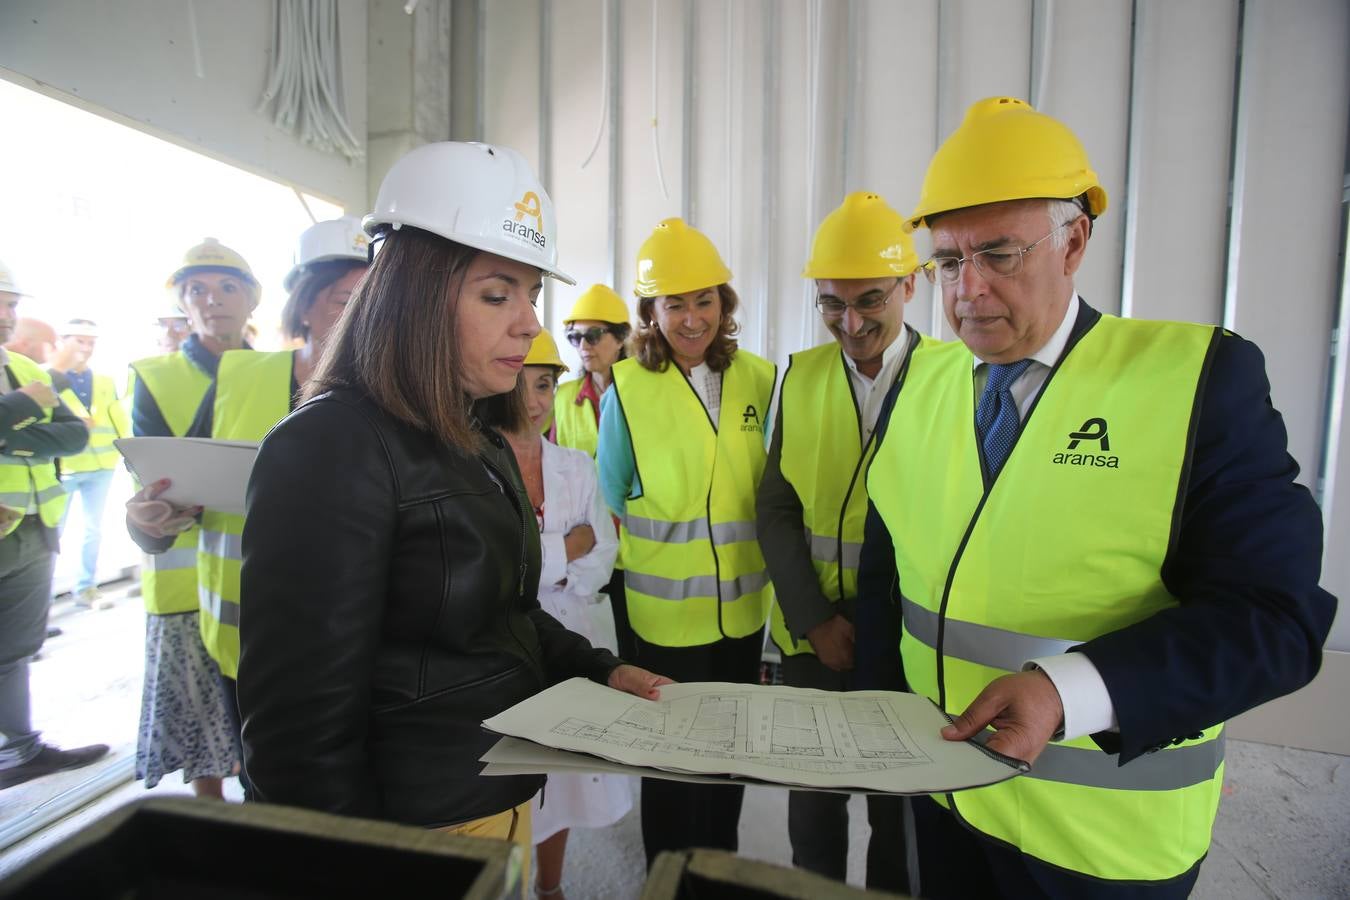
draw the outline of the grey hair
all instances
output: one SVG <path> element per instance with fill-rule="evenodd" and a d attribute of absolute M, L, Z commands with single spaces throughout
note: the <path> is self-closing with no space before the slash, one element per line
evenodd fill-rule
<path fill-rule="evenodd" d="M 1085 214 L 1081 206 L 1075 200 L 1067 199 L 1047 199 L 1045 209 L 1052 229 L 1056 229 L 1051 236 L 1051 246 L 1057 250 L 1064 249 L 1068 241 L 1068 231 L 1061 226 L 1066 226 Z"/>

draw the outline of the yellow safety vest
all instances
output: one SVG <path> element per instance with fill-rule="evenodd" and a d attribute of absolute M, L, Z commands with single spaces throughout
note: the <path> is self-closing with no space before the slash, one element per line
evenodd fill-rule
<path fill-rule="evenodd" d="M 197 608 L 197 557 L 198 528 L 194 526 L 178 536 L 168 550 L 158 554 L 143 554 L 141 570 L 142 590 L 147 613 L 161 615 L 194 612 Z M 131 364 L 133 376 L 140 379 L 154 399 L 174 436 L 184 436 L 190 427 L 198 407 L 212 380 L 181 352 L 144 359 Z"/>
<path fill-rule="evenodd" d="M 615 364 L 613 386 L 626 420 L 643 494 L 627 499 L 620 532 L 629 616 L 635 632 L 648 643 L 674 647 L 704 645 L 726 638 L 742 637 L 763 629 L 772 589 L 756 537 L 755 496 L 765 463 L 764 426 L 775 382 L 775 365 L 742 349 L 722 376 L 720 414 L 716 429 L 693 387 L 674 364 L 661 373 L 646 370 L 631 358 Z"/>
<path fill-rule="evenodd" d="M 1042 389 L 1000 474 L 985 491 L 976 434 L 972 355 L 960 342 L 915 352 L 900 399 L 868 474 L 869 495 L 891 532 L 902 598 L 901 656 L 909 686 L 955 716 L 991 681 L 1034 658 L 1059 653 L 1178 605 L 1159 575 L 1177 522 L 1199 386 L 1220 332 L 1216 328 L 1102 317 L 1070 350 Z M 1191 740 L 1121 765 L 1086 737 L 1049 744 L 1028 775 L 997 785 L 947 795 L 944 802 L 971 827 L 1051 865 L 1098 878 L 1147 882 L 1171 879 L 1188 871 L 1207 852 L 1223 776 L 1222 724 Z"/>
<path fill-rule="evenodd" d="M 596 455 L 598 442 L 598 425 L 593 408 L 588 401 L 576 403 L 578 395 L 589 374 L 584 372 L 580 378 L 559 385 L 554 401 L 554 417 L 557 429 L 556 436 L 558 445 L 581 450 L 589 454 L 593 459 Z"/>
<path fill-rule="evenodd" d="M 801 503 L 808 549 L 824 596 L 832 603 L 857 597 L 857 572 L 867 509 L 865 475 L 878 439 L 875 431 L 863 446 L 861 415 L 852 390 L 848 365 L 838 344 L 833 342 L 791 355 L 780 393 L 780 469 L 785 480 L 792 486 Z M 779 603 L 774 601 L 769 616 L 771 637 L 785 656 L 814 652 L 809 641 L 791 635 Z M 937 343 L 931 338 L 921 336 L 906 350 L 895 379 L 903 382 L 914 347 Z M 910 342 L 907 329 L 898 339 Z"/>
<path fill-rule="evenodd" d="M 58 479 L 54 461 L 49 459 L 35 459 L 21 451 L 0 454 L 0 504 L 25 513 L 34 507 L 42 523 L 48 527 L 57 527 L 66 508 L 67 496 Z M 7 368 L 13 373 L 14 388 L 17 389 L 36 381 L 51 385 L 50 375 L 35 363 L 19 354 L 11 352 Z M 17 424 L 17 430 L 36 424 L 49 424 L 52 420 L 52 410 L 43 410 L 41 415 Z M 16 518 L 5 527 L 0 536 L 8 535 L 17 529 L 21 520 Z"/>
<path fill-rule="evenodd" d="M 212 438 L 224 440 L 259 441 L 290 411 L 294 351 L 267 353 L 236 349 L 222 354 L 216 380 Z M 206 649 L 226 677 L 237 678 L 240 648 L 239 637 L 241 545 L 245 516 L 208 509 L 203 512 L 197 560 L 201 634 Z"/>
<path fill-rule="evenodd" d="M 92 406 L 87 408 L 79 404 L 83 416 L 93 420 L 93 425 L 90 429 L 90 440 L 86 450 L 79 454 L 61 458 L 61 468 L 64 473 L 74 473 L 115 469 L 120 457 L 113 443 L 116 438 L 131 437 L 131 426 L 126 409 L 119 400 L 114 382 L 109 376 L 93 374 Z M 75 408 L 67 398 L 67 405 Z M 63 400 L 67 391 L 62 391 Z M 73 391 L 68 391 L 73 398 Z"/>

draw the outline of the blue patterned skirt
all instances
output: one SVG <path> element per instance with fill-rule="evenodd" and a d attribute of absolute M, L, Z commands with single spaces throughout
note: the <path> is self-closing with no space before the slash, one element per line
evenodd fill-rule
<path fill-rule="evenodd" d="M 136 758 L 136 778 L 145 780 L 147 789 L 155 786 L 164 775 L 182 769 L 184 782 L 206 777 L 223 778 L 238 774 L 240 755 L 226 709 L 218 668 L 207 652 L 200 637 L 198 612 L 169 615 L 147 614 L 144 685 Z"/>

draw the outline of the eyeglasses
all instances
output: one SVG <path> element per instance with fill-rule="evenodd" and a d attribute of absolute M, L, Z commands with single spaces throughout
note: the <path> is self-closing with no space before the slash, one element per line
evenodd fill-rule
<path fill-rule="evenodd" d="M 1070 223 L 1064 223 L 1056 227 L 1043 237 L 1026 246 L 1010 246 L 990 248 L 960 258 L 950 257 L 934 257 L 923 264 L 924 274 L 931 283 L 953 284 L 960 280 L 961 265 L 969 260 L 979 273 L 987 277 L 1011 277 L 1022 270 L 1025 255 Z"/>
<path fill-rule="evenodd" d="M 850 303 L 833 297 L 817 296 L 815 303 L 822 317 L 829 319 L 836 319 L 842 317 L 847 309 L 852 309 L 857 313 L 864 315 L 876 312 L 885 307 L 894 291 L 902 279 L 897 279 L 895 284 L 882 295 L 875 292 L 870 292 Z"/>
<path fill-rule="evenodd" d="M 566 335 L 567 341 L 575 348 L 579 348 L 583 340 L 589 345 L 595 346 L 602 340 L 604 336 L 611 333 L 611 329 L 593 326 L 583 331 L 575 330 L 569 330 Z"/>

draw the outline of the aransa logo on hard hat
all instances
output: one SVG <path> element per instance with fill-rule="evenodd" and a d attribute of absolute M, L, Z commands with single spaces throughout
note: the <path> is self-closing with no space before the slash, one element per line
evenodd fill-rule
<path fill-rule="evenodd" d="M 509 215 L 503 221 L 502 230 L 523 242 L 530 243 L 542 249 L 546 248 L 546 238 L 543 232 L 541 203 L 537 194 L 528 190 L 518 202 L 514 204 L 514 216 Z M 533 226 L 526 223 L 526 219 L 533 220 Z"/>

